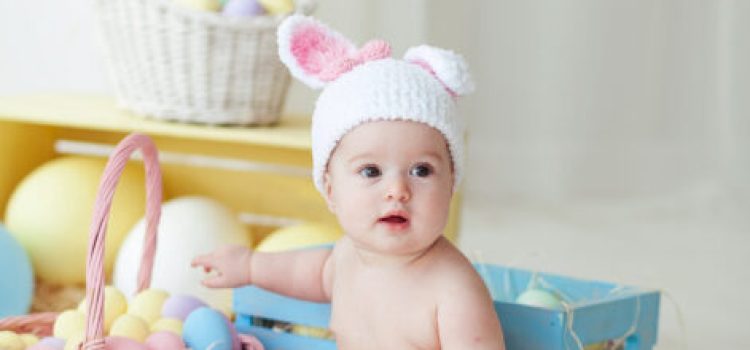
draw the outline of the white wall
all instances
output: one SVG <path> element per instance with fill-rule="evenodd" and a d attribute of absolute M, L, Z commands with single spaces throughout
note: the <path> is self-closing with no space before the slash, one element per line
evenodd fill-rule
<path fill-rule="evenodd" d="M 745 314 L 750 308 L 745 292 L 750 286 L 750 253 L 749 189 L 750 167 L 750 48 L 750 2 L 739 0 L 635 0 L 629 1 L 453 0 L 321 0 L 317 16 L 360 43 L 377 36 L 392 42 L 396 56 L 424 41 L 463 52 L 474 70 L 479 91 L 463 100 L 461 108 L 470 119 L 469 158 L 461 246 L 472 258 L 571 275 L 663 289 L 679 305 L 688 334 L 683 334 L 675 304 L 664 299 L 659 349 L 680 349 L 685 339 L 693 349 L 740 349 L 750 347 L 750 337 L 744 336 Z M 65 90 L 111 92 L 97 49 L 89 0 L 31 2 L 0 0 L 0 93 Z M 291 90 L 286 112 L 308 114 L 317 94 L 295 82 Z"/>

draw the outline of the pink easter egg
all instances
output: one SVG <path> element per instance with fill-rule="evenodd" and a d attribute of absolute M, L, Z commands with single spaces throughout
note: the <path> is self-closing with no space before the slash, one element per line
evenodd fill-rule
<path fill-rule="evenodd" d="M 202 300 L 188 295 L 174 295 L 165 300 L 163 305 L 161 314 L 163 318 L 172 318 L 184 321 L 192 311 L 198 308 L 207 306 Z"/>
<path fill-rule="evenodd" d="M 105 338 L 105 350 L 149 350 L 149 348 L 144 344 L 132 339 L 124 337 L 116 336 L 110 336 Z"/>
<path fill-rule="evenodd" d="M 153 333 L 147 338 L 145 342 L 149 350 L 185 350 L 185 345 L 181 337 L 172 332 L 166 331 L 162 331 Z"/>

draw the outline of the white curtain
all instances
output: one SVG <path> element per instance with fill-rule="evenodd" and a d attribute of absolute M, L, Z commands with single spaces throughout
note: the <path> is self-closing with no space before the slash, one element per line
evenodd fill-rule
<path fill-rule="evenodd" d="M 472 45 L 470 55 L 480 88 L 466 109 L 472 117 L 471 144 L 473 153 L 471 179 L 465 184 L 468 194 L 485 196 L 488 192 L 501 201 L 511 196 L 550 201 L 558 201 L 578 197 L 665 195 L 706 186 L 747 186 L 746 175 L 750 174 L 748 143 L 750 111 L 747 59 L 750 54 L 750 6 L 746 1 L 478 1 L 474 2 Z M 430 23 L 439 26 L 447 17 Z"/>

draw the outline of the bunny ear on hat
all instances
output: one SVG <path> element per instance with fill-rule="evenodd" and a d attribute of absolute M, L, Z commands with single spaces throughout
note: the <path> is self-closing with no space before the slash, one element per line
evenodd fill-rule
<path fill-rule="evenodd" d="M 278 30 L 278 43 L 280 60 L 289 68 L 292 75 L 312 88 L 319 89 L 326 85 L 327 80 L 322 77 L 329 65 L 353 54 L 358 49 L 347 38 L 311 17 L 300 15 L 292 15 L 282 22 Z"/>
<path fill-rule="evenodd" d="M 463 57 L 452 51 L 426 45 L 421 45 L 408 49 L 404 56 L 404 60 L 414 63 L 424 68 L 437 78 L 453 96 L 461 96 L 469 94 L 474 91 L 474 84 L 469 72 L 468 66 Z"/>
<path fill-rule="evenodd" d="M 333 30 L 311 17 L 300 15 L 292 15 L 282 22 L 278 30 L 278 43 L 280 60 L 289 68 L 292 75 L 312 88 L 319 89 L 355 67 L 364 63 L 389 57 L 391 53 L 390 45 L 382 40 L 373 40 L 366 43 L 362 48 L 358 48 L 341 34 Z"/>

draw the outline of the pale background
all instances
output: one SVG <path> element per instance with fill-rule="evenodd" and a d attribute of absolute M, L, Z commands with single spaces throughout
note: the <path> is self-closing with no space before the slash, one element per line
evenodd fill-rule
<path fill-rule="evenodd" d="M 659 349 L 749 349 L 746 314 L 750 313 L 750 180 L 750 1 L 660 0 L 571 0 L 567 1 L 497 0 L 448 1 L 440 0 L 321 0 L 317 15 L 360 43 L 376 36 L 391 41 L 398 56 L 410 46 L 425 42 L 461 51 L 472 66 L 479 90 L 461 103 L 470 121 L 469 163 L 460 244 L 463 250 L 474 259 L 569 275 L 661 289 L 671 297 L 663 297 Z M 0 0 L 0 93 L 51 91 L 111 92 L 100 55 L 89 1 L 22 1 Z M 316 95 L 299 84 L 292 86 L 287 111 L 309 114 Z"/>

